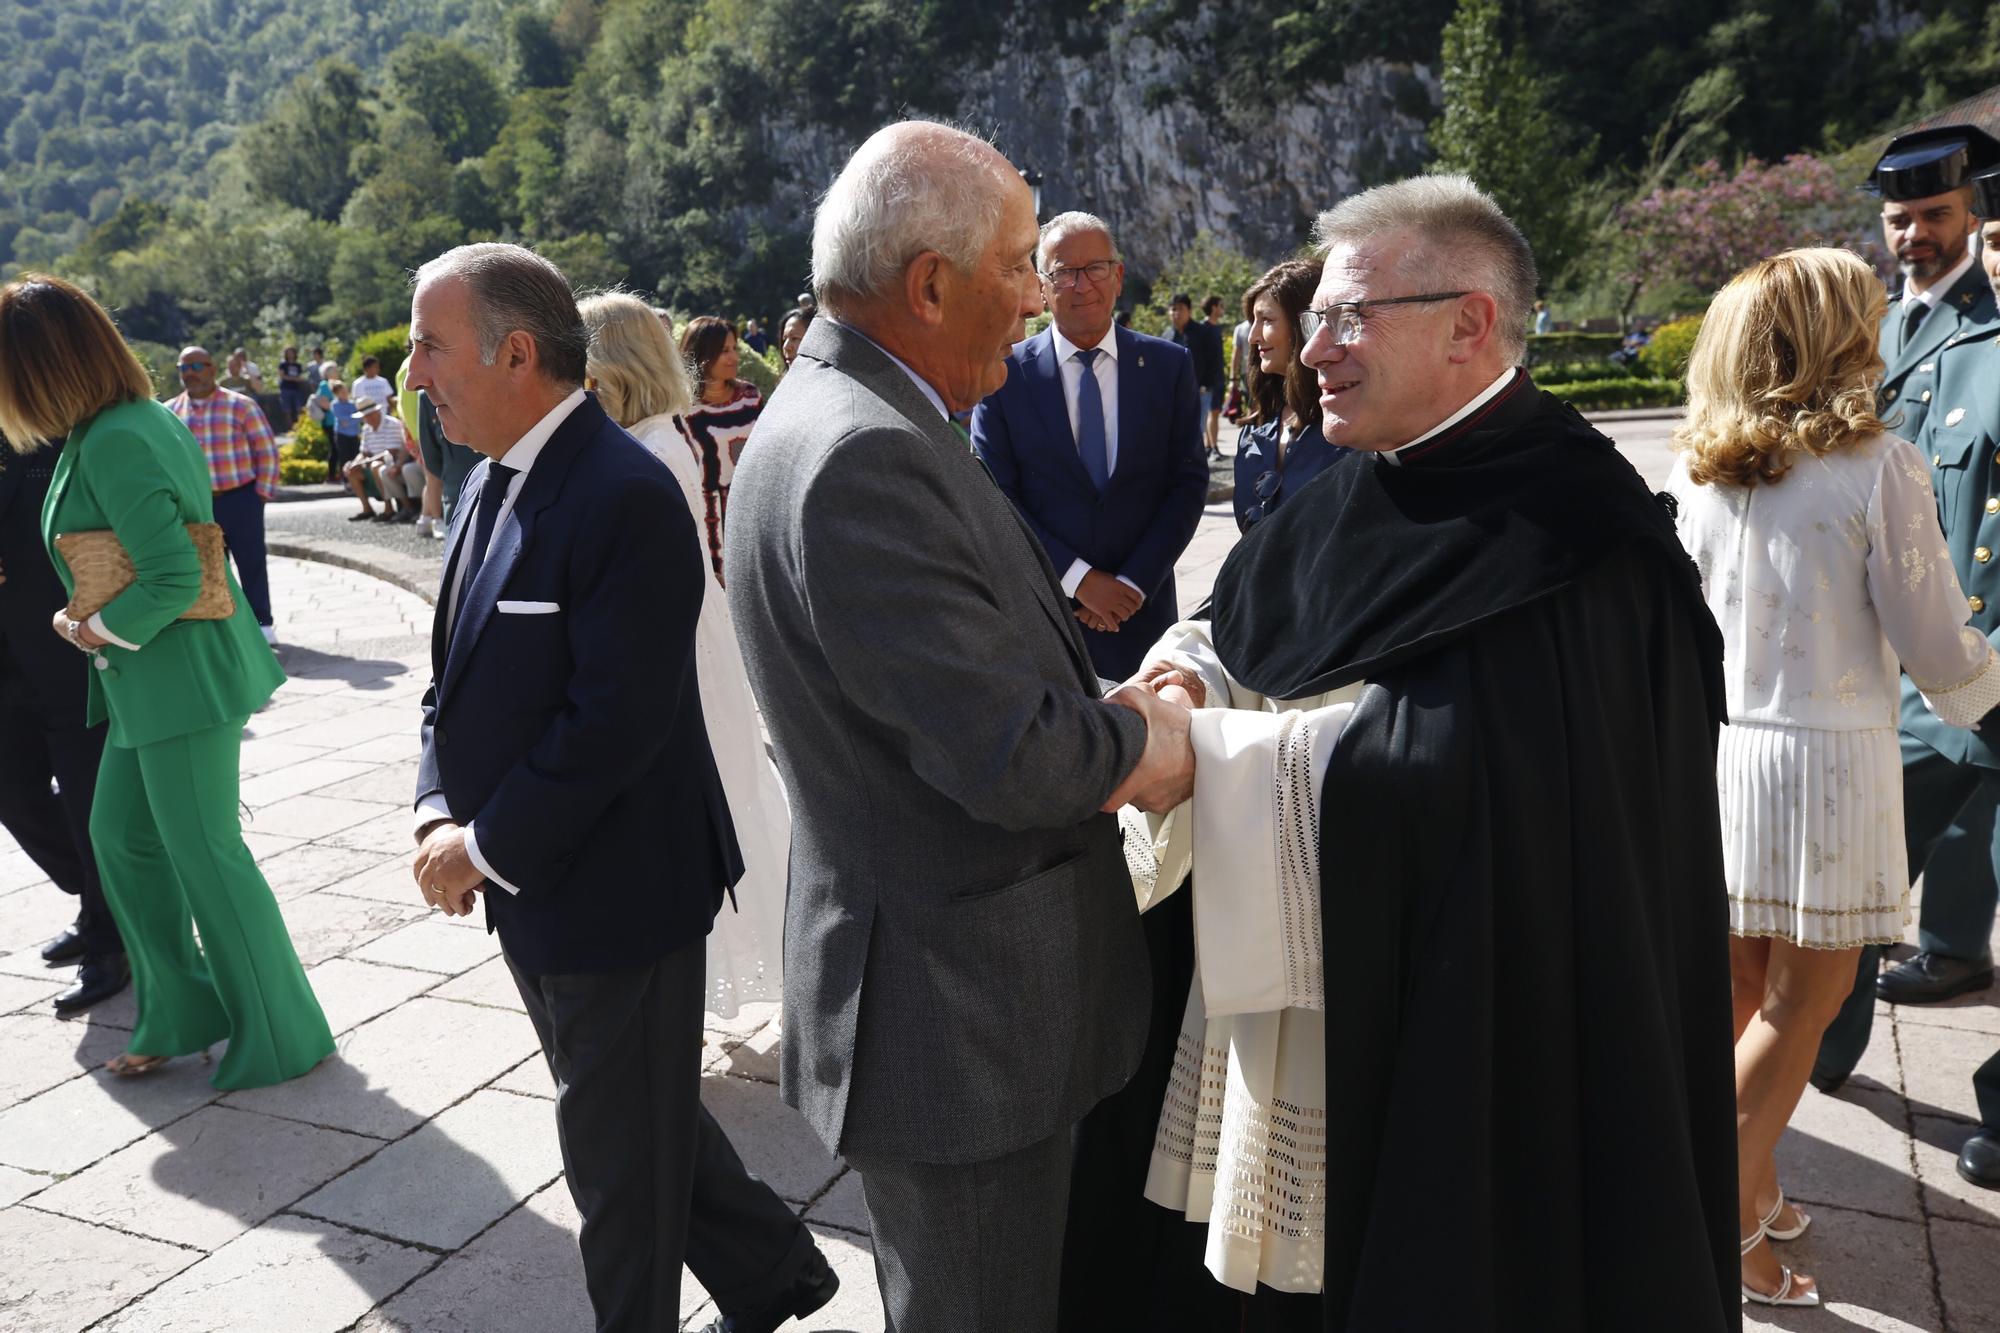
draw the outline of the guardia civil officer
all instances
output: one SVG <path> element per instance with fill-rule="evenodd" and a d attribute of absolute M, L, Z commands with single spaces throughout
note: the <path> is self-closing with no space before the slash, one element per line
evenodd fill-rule
<path fill-rule="evenodd" d="M 1930 466 L 1943 534 L 1979 630 L 1991 634 L 2000 622 L 2000 469 L 1994 450 L 2000 435 L 2000 310 L 1979 253 L 1972 184 L 1975 174 L 2000 165 L 2000 142 L 1971 126 L 1951 125 L 1904 134 L 1890 143 L 1865 186 L 1881 196 L 1884 238 L 1903 275 L 1901 293 L 1893 293 L 1878 338 L 1886 370 L 1877 406 L 1896 432 L 1916 443 Z M 1903 679 L 1901 706 L 1907 846 L 1911 876 L 1925 874 L 1918 955 L 1878 974 L 1880 949 L 1864 949 L 1854 992 L 1823 1038 L 1812 1082 L 1826 1092 L 1844 1083 L 1867 1046 L 1876 998 L 1895 1003 L 1935 1003 L 1993 983 L 1990 949 L 2000 851 L 1994 840 L 2000 801 L 2000 721 L 1974 732 L 1942 726 L 1926 709 L 1913 684 Z"/>

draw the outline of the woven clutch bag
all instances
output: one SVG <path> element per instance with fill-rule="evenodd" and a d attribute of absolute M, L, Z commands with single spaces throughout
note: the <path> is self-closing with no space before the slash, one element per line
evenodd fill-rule
<path fill-rule="evenodd" d="M 130 557 L 112 530 L 100 529 L 57 535 L 55 544 L 74 577 L 74 589 L 65 613 L 73 620 L 85 620 L 111 601 L 135 580 L 135 572 Z M 229 618 L 235 609 L 225 572 L 226 555 L 222 531 L 218 523 L 187 524 L 187 531 L 201 562 L 201 589 L 195 603 L 178 618 L 190 620 L 221 620 Z"/>

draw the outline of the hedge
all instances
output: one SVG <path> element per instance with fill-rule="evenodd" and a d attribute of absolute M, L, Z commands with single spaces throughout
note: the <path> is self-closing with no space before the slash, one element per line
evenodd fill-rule
<path fill-rule="evenodd" d="M 1565 382 L 1542 384 L 1543 389 L 1582 411 L 1603 411 L 1680 405 L 1684 400 L 1684 385 L 1679 380 L 1631 378 L 1619 381 Z"/>
<path fill-rule="evenodd" d="M 1532 368 L 1542 365 L 1570 361 L 1601 361 L 1622 346 L 1623 336 L 1617 333 L 1592 333 L 1570 332 L 1528 336 L 1526 343 L 1526 365 Z"/>
<path fill-rule="evenodd" d="M 1639 363 L 1647 375 L 1662 378 L 1680 377 L 1685 375 L 1689 357 L 1702 323 L 1700 315 L 1666 323 L 1653 330 L 1650 341 L 1639 353 Z"/>
<path fill-rule="evenodd" d="M 1538 381 L 1575 384 L 1603 381 L 1620 381 L 1636 377 L 1634 371 L 1628 365 L 1608 360 L 1586 361 L 1544 363 L 1534 368 L 1534 375 Z"/>
<path fill-rule="evenodd" d="M 280 481 L 286 485 L 301 485 L 323 483 L 328 479 L 328 464 L 325 460 L 302 458 L 280 458 Z"/>

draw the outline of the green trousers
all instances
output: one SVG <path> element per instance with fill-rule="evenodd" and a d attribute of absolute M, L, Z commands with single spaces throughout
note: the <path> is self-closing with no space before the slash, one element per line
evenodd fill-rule
<path fill-rule="evenodd" d="M 108 903 L 124 937 L 134 979 L 138 1020 L 129 1048 L 134 1054 L 174 1056 L 197 1053 L 226 1038 L 228 1045 L 211 1082 L 220 1089 L 273 1085 L 304 1073 L 335 1049 L 330 1030 L 297 956 L 274 896 L 242 838 L 238 812 L 241 721 L 235 721 L 135 748 L 105 747 L 91 817 L 91 835 Z"/>

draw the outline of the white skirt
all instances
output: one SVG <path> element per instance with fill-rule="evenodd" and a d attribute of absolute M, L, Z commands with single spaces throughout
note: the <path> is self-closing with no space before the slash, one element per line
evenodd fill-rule
<path fill-rule="evenodd" d="M 1716 764 L 1731 931 L 1739 936 L 1785 938 L 1800 946 L 1833 949 L 1899 942 L 1910 919 L 1900 752 L 1895 728 L 1835 731 L 1766 724 L 1723 725 Z"/>

